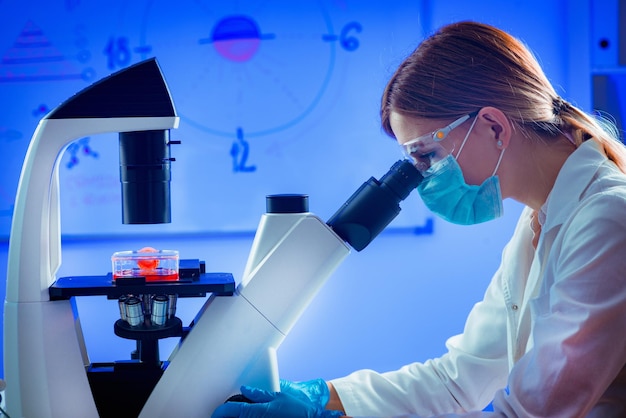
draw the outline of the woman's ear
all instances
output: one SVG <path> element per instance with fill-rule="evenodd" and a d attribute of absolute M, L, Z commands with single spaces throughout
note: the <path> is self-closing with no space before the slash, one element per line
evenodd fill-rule
<path fill-rule="evenodd" d="M 512 133 L 512 127 L 510 122 L 502 111 L 494 107 L 484 107 L 479 112 L 477 116 L 477 123 L 482 135 L 492 139 L 495 145 L 499 149 L 504 149 L 508 147 Z"/>

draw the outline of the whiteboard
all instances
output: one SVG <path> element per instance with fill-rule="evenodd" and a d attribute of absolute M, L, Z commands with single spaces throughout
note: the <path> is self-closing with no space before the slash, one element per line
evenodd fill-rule
<path fill-rule="evenodd" d="M 162 0 L 31 2 L 20 0 L 0 1 L 0 97 L 4 100 L 0 117 L 0 143 L 6 160 L 0 185 L 0 236 L 8 236 L 21 165 L 31 137 L 39 120 L 64 100 L 103 77 L 147 58 L 157 57 L 182 123 L 170 136 L 183 144 L 172 146 L 172 224 L 160 225 L 122 225 L 117 134 L 78 138 L 66 149 L 60 161 L 62 235 L 80 236 L 179 233 L 228 233 L 254 230 L 265 207 L 266 194 L 300 193 L 309 195 L 310 210 L 327 220 L 369 176 L 380 178 L 401 155 L 397 146 L 380 129 L 379 104 L 384 85 L 397 66 L 423 37 L 420 1 L 408 2 L 330 0 L 166 1 Z M 414 192 L 405 202 L 401 214 L 392 224 L 399 227 L 420 227 L 430 216 Z"/>

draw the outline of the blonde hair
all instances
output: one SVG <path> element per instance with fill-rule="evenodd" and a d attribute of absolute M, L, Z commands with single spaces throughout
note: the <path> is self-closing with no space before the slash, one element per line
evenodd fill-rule
<path fill-rule="evenodd" d="M 389 117 L 392 111 L 409 116 L 431 119 L 453 119 L 487 106 L 495 107 L 503 111 L 515 129 L 519 129 L 528 138 L 549 139 L 563 133 L 569 136 L 577 146 L 591 137 L 603 146 L 608 158 L 615 162 L 622 172 L 626 172 L 626 149 L 620 141 L 617 129 L 608 119 L 590 115 L 558 96 L 532 52 L 522 42 L 500 29 L 481 23 L 466 21 L 445 26 L 421 43 L 417 48 L 397 69 L 384 90 L 381 106 L 381 120 L 383 129 L 393 138 Z"/>

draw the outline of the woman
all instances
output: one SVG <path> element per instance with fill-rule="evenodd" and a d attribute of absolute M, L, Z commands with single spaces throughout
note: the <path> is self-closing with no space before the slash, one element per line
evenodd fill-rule
<path fill-rule="evenodd" d="M 445 26 L 421 44 L 396 71 L 383 94 L 381 113 L 383 127 L 403 148 L 426 178 L 418 190 L 428 208 L 448 221 L 461 224 L 473 224 L 494 219 L 502 214 L 502 200 L 510 197 L 526 205 L 510 242 L 503 251 L 502 262 L 482 300 L 470 313 L 463 333 L 449 339 L 444 356 L 383 374 L 365 370 L 328 382 L 281 382 L 281 393 L 274 394 L 250 388 L 242 389 L 256 404 L 231 404 L 218 409 L 215 416 L 388 416 L 537 417 L 626 417 L 626 151 L 611 126 L 587 114 L 558 96 L 529 50 L 515 38 L 492 26 L 471 22 L 462 22 Z M 480 411 L 493 399 L 493 413 Z"/>

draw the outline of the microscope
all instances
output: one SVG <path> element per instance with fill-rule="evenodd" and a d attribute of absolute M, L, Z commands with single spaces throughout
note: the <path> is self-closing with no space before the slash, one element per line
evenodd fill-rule
<path fill-rule="evenodd" d="M 315 295 L 353 248 L 360 252 L 400 213 L 399 205 L 423 178 L 409 161 L 397 161 L 381 179 L 369 178 L 326 223 L 308 211 L 308 195 L 269 195 L 266 200 L 266 213 L 262 215 L 241 281 L 236 287 L 231 273 L 207 273 L 201 260 L 179 260 L 177 280 L 149 280 L 145 277 L 117 278 L 112 275 L 56 278 L 61 261 L 59 190 L 59 163 L 63 150 L 73 141 L 86 136 L 110 132 L 119 132 L 123 223 L 170 223 L 170 146 L 180 142 L 170 140 L 169 132 L 180 123 L 157 59 L 148 59 L 111 75 L 82 90 L 45 116 L 40 122 L 30 142 L 19 180 L 9 246 L 6 299 L 4 309 L 4 357 L 7 411 L 11 417 L 63 418 L 74 417 L 206 417 L 245 383 L 269 390 L 280 390 L 276 350 Z M 103 363 L 91 363 L 84 343 L 75 297 L 103 295 L 120 305 L 121 318 L 112 325 L 116 336 L 137 341 L 137 349 L 129 359 Z M 190 325 L 184 327 L 171 305 L 180 297 L 207 297 L 206 301 Z M 179 336 L 180 341 L 166 362 L 159 359 L 158 339 Z M 143 303 L 139 321 L 123 315 L 128 312 L 129 297 Z"/>

